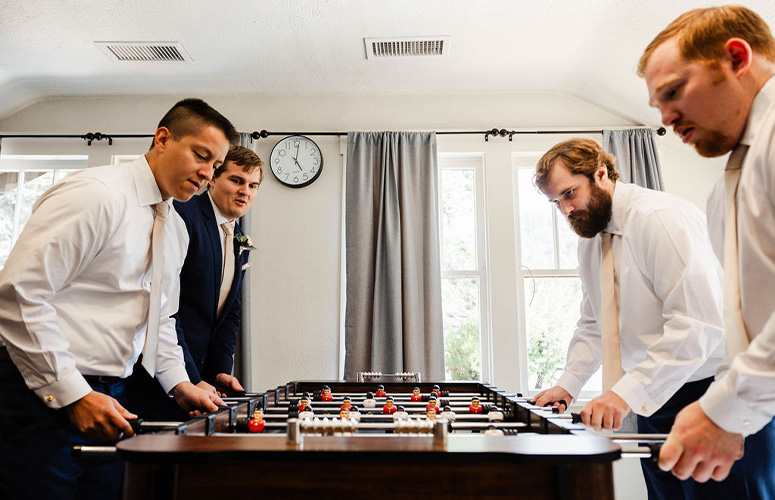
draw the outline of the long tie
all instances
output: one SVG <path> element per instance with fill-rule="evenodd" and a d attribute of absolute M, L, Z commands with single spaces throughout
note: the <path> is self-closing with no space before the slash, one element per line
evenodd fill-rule
<path fill-rule="evenodd" d="M 748 145 L 738 145 L 730 155 L 725 170 L 725 229 L 723 262 L 724 266 L 724 313 L 726 336 L 727 354 L 730 361 L 739 353 L 747 349 L 749 340 L 742 314 L 739 268 L 738 250 L 736 204 L 736 194 L 740 178 L 743 160 L 748 150 Z"/>
<path fill-rule="evenodd" d="M 223 269 L 217 311 L 217 316 L 220 317 L 225 303 L 230 290 L 233 279 L 235 262 L 234 255 L 234 243 L 233 228 L 230 223 L 224 221 L 221 225 L 225 233 L 225 240 L 223 261 Z"/>
<path fill-rule="evenodd" d="M 602 339 L 603 392 L 609 391 L 621 377 L 622 373 L 619 326 L 619 310 L 615 287 L 613 250 L 612 249 L 612 237 L 610 233 L 602 232 L 601 237 L 602 243 L 601 247 L 602 259 L 601 265 L 602 315 L 601 319 Z"/>
<path fill-rule="evenodd" d="M 164 264 L 163 241 L 164 228 L 169 212 L 169 204 L 163 201 L 154 205 L 156 213 L 152 231 L 152 259 L 151 263 L 152 267 L 151 278 L 149 312 L 147 325 L 148 325 L 143 354 L 142 365 L 151 376 L 155 376 L 158 347 L 158 341 L 161 310 L 161 293 Z"/>

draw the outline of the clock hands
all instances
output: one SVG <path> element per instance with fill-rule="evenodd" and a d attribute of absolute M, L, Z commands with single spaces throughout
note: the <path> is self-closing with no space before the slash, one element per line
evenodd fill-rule
<path fill-rule="evenodd" d="M 297 159 L 299 152 L 299 145 L 297 142 L 297 153 L 295 157 L 293 157 L 293 159 L 296 165 L 299 169 L 299 170 L 303 172 L 303 170 Z"/>

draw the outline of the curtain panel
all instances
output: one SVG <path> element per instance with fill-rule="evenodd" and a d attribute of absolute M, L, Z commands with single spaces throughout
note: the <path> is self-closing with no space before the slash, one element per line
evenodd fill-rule
<path fill-rule="evenodd" d="M 646 188 L 663 191 L 664 187 L 655 139 L 655 130 L 645 128 L 623 130 L 603 130 L 603 148 L 615 157 L 620 176 L 621 182 L 633 183 Z"/>
<path fill-rule="evenodd" d="M 420 372 L 425 380 L 442 380 L 444 376 L 444 353 L 442 324 L 438 208 L 438 175 L 436 133 L 390 132 L 350 132 L 348 136 L 345 213 L 346 263 L 345 380 L 354 380 L 360 371 L 403 372 Z"/>

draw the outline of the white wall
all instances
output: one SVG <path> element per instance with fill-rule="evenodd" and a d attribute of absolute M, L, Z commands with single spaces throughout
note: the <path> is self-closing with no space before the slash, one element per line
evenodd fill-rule
<path fill-rule="evenodd" d="M 324 170 L 314 185 L 301 189 L 284 188 L 268 173 L 255 203 L 253 228 L 247 228 L 258 248 L 249 272 L 253 291 L 253 390 L 264 390 L 295 379 L 337 379 L 342 360 L 339 351 L 340 313 L 342 158 L 339 137 L 313 137 L 324 153 Z M 267 130 L 288 132 L 368 130 L 462 130 L 559 128 L 584 129 L 630 126 L 633 122 L 569 95 L 541 93 L 477 95 L 389 96 L 344 95 L 203 97 L 232 120 L 239 131 Z M 511 159 L 503 151 L 510 149 L 505 138 L 491 138 L 489 146 L 476 136 L 439 136 L 439 150 L 490 148 L 489 165 L 503 165 L 487 169 L 491 262 L 494 286 L 507 292 L 493 295 L 494 369 L 492 384 L 514 391 L 518 386 L 516 308 L 514 232 Z M 112 98 L 92 97 L 55 99 L 39 102 L 0 122 L 0 133 L 82 134 L 89 131 L 108 133 L 152 133 L 160 117 L 177 99 L 173 97 L 139 97 Z M 667 190 L 682 195 L 704 208 L 704 196 L 721 170 L 721 163 L 704 160 L 672 138 L 660 138 L 660 151 Z M 87 147 L 81 140 L 6 140 L 2 142 L 3 154 L 90 154 L 90 165 L 108 163 L 112 154 L 138 154 L 148 149 L 149 139 L 117 139 L 110 148 L 105 141 Z M 551 136 L 515 136 L 515 150 L 546 148 L 564 137 Z M 258 140 L 257 151 L 265 161 L 278 137 Z"/>

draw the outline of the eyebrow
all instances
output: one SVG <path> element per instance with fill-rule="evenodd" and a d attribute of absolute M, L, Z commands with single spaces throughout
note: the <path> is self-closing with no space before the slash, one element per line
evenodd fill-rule
<path fill-rule="evenodd" d="M 663 91 L 664 88 L 674 84 L 678 81 L 684 78 L 683 76 L 675 76 L 664 82 L 663 82 L 654 89 L 653 96 L 655 96 Z M 653 98 L 649 98 L 649 105 L 652 107 L 658 107 L 658 105 Z"/>

